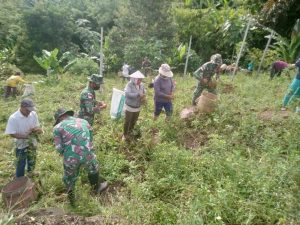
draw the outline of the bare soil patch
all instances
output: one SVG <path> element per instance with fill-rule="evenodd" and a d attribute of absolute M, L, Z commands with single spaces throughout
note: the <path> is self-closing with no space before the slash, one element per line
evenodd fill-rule
<path fill-rule="evenodd" d="M 184 136 L 183 139 L 182 143 L 186 149 L 194 150 L 200 147 L 205 145 L 209 139 L 208 134 L 208 133 L 204 131 L 200 131 L 198 132 L 190 133 Z"/>
<path fill-rule="evenodd" d="M 83 224 L 86 225 L 94 225 L 105 224 L 114 225 L 121 224 L 120 220 L 116 217 L 112 218 L 107 218 L 100 215 L 93 216 L 89 217 L 80 216 L 75 214 L 67 214 L 62 210 L 64 209 L 56 208 L 48 208 L 46 209 L 42 209 L 33 213 L 28 214 L 19 219 L 15 222 L 15 224 L 20 225 L 33 225 L 37 224 L 50 225 L 66 225 L 64 224 L 73 225 Z"/>
<path fill-rule="evenodd" d="M 222 93 L 229 94 L 227 93 L 231 93 L 235 91 L 236 86 L 235 86 L 232 84 L 222 84 L 221 89 Z"/>
<path fill-rule="evenodd" d="M 266 109 L 265 111 L 259 113 L 258 116 L 259 119 L 264 121 L 268 121 L 276 119 L 285 119 L 289 117 L 292 113 L 293 112 L 287 111 L 275 111 L 270 109 Z"/>

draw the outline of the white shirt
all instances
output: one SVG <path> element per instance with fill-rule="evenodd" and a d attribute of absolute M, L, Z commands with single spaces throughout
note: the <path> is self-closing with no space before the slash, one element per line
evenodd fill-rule
<path fill-rule="evenodd" d="M 125 64 L 124 64 L 122 68 L 122 73 L 124 77 L 128 77 L 129 75 L 129 65 Z"/>
<path fill-rule="evenodd" d="M 10 116 L 6 127 L 5 134 L 17 134 L 26 135 L 32 128 L 39 127 L 39 123 L 37 113 L 33 111 L 26 117 L 18 110 Z M 15 139 L 16 143 L 16 148 L 21 149 L 29 146 L 28 139 Z M 34 145 L 38 143 L 34 140 Z"/>

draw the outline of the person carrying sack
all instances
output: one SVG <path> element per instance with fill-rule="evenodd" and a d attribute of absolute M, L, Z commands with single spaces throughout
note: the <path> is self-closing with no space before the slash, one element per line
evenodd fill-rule
<path fill-rule="evenodd" d="M 218 73 L 217 74 L 217 80 L 219 77 L 219 71 L 222 64 L 222 56 L 219 54 L 214 54 L 213 56 L 212 54 L 210 61 L 205 63 L 200 67 L 193 73 L 194 77 L 198 80 L 198 84 L 193 94 L 192 103 L 192 105 L 196 105 L 196 101 L 197 99 L 201 94 L 204 89 L 207 89 L 209 93 L 210 92 L 216 94 L 216 88 L 217 84 L 216 80 L 213 79 L 214 74 Z"/>

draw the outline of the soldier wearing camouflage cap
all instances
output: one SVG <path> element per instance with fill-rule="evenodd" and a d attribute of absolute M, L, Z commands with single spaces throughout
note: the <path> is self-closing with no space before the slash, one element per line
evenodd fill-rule
<path fill-rule="evenodd" d="M 99 90 L 100 89 L 100 85 L 103 84 L 103 77 L 97 74 L 93 74 L 88 78 L 89 82 L 86 88 L 81 92 L 80 99 L 80 109 L 78 117 L 86 120 L 91 124 L 89 125 L 93 125 L 94 119 L 94 114 L 99 113 L 100 113 L 100 110 L 106 108 L 106 104 L 102 101 L 98 102 L 96 101 L 95 90 Z"/>
<path fill-rule="evenodd" d="M 222 56 L 219 54 L 215 54 L 213 55 L 212 55 L 209 62 L 207 62 L 200 67 L 193 73 L 194 77 L 198 80 L 198 84 L 193 94 L 192 104 L 196 106 L 196 101 L 197 99 L 201 94 L 204 89 L 206 89 L 210 92 L 212 93 L 216 93 L 216 84 L 212 79 L 215 73 L 216 74 L 218 79 L 219 75 L 219 71 L 222 64 Z"/>

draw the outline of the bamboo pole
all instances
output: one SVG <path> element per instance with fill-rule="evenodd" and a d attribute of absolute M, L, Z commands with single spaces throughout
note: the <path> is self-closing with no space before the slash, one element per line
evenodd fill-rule
<path fill-rule="evenodd" d="M 273 30 L 269 36 L 268 41 L 264 50 L 263 55 L 260 62 L 257 73 L 258 76 L 260 73 L 261 67 L 263 63 L 266 53 L 267 52 L 272 39 L 274 34 L 274 32 Z"/>
<path fill-rule="evenodd" d="M 234 70 L 232 74 L 232 79 L 230 80 L 233 80 L 235 75 L 238 68 L 240 58 L 244 48 L 246 40 L 250 26 L 251 22 L 251 18 L 250 18 L 247 25 L 243 40 L 238 56 L 236 62 Z"/>
<path fill-rule="evenodd" d="M 190 36 L 189 44 L 188 49 L 186 60 L 184 71 L 184 76 L 186 76 L 187 69 L 189 56 L 190 56 L 190 52 L 192 40 L 192 36 Z"/>
<path fill-rule="evenodd" d="M 99 69 L 100 71 L 99 72 L 100 76 L 103 76 L 103 27 L 101 27 L 101 31 L 100 42 L 100 56 L 99 65 L 100 63 Z"/>

